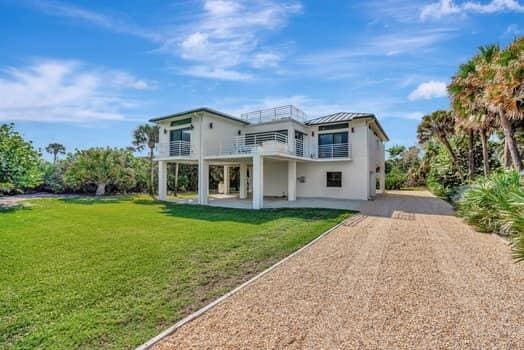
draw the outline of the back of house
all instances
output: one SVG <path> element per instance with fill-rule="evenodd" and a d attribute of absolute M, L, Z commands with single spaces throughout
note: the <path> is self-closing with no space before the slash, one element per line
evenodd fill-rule
<path fill-rule="evenodd" d="M 224 182 L 222 192 L 229 193 L 229 169 L 239 167 L 239 199 L 251 199 L 254 210 L 264 207 L 264 198 L 284 197 L 291 201 L 301 198 L 321 198 L 369 200 L 384 189 L 385 168 L 384 143 L 389 139 L 375 115 L 369 113 L 357 113 L 341 112 L 310 119 L 299 108 L 289 105 L 246 113 L 237 117 L 208 108 L 200 108 L 153 119 L 160 127 L 160 136 L 156 157 L 159 167 L 159 199 L 166 199 L 168 163 L 194 164 L 198 166 L 198 203 L 207 205 L 209 193 L 209 166 L 224 166 Z"/>

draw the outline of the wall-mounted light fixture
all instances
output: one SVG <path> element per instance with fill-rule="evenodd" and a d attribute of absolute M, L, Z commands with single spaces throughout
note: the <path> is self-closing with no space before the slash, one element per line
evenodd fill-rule
<path fill-rule="evenodd" d="M 312 130 L 311 136 L 315 136 L 314 130 L 313 132 Z"/>
<path fill-rule="evenodd" d="M 209 124 L 209 128 L 212 129 L 213 128 L 213 124 L 211 121 Z"/>
<path fill-rule="evenodd" d="M 241 134 L 241 130 L 238 130 L 237 134 L 240 136 Z"/>
<path fill-rule="evenodd" d="M 190 126 L 191 131 L 192 130 L 194 129 L 194 125 L 192 123 Z"/>
<path fill-rule="evenodd" d="M 354 128 L 352 126 L 351 131 L 351 133 L 354 133 Z"/>
<path fill-rule="evenodd" d="M 163 128 L 164 135 L 165 134 L 167 134 L 167 128 Z"/>

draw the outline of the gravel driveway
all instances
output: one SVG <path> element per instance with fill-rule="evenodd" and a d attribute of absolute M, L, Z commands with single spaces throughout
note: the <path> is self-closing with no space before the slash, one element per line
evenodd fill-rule
<path fill-rule="evenodd" d="M 246 348 L 267 349 L 352 349 L 356 348 L 379 349 L 401 348 L 406 349 L 466 348 L 483 349 L 524 349 L 524 265 L 512 262 L 510 249 L 500 237 L 477 233 L 454 216 L 451 206 L 424 191 L 390 192 L 372 202 L 365 203 L 361 209 L 364 218 L 342 226 L 318 242 L 197 319 L 187 324 L 157 345 L 154 349 L 242 349 Z"/>

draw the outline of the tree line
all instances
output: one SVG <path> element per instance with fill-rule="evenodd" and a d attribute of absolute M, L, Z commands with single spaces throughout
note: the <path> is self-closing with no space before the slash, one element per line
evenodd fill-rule
<path fill-rule="evenodd" d="M 448 85 L 450 108 L 446 110 L 438 110 L 424 116 L 417 128 L 418 145 L 412 147 L 394 146 L 388 149 L 389 157 L 386 164 L 386 187 L 390 189 L 425 185 L 435 194 L 451 202 L 458 210 L 458 214 L 481 231 L 508 235 L 511 239 L 517 259 L 524 260 L 524 206 L 523 165 L 522 156 L 524 152 L 524 38 L 520 37 L 504 48 L 494 45 L 481 46 L 476 55 L 460 66 Z"/>

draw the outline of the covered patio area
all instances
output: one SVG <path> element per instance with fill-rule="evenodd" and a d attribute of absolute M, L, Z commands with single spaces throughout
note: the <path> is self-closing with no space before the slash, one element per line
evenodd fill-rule
<path fill-rule="evenodd" d="M 198 189 L 196 198 L 170 200 L 178 203 L 199 204 L 237 208 L 255 209 L 281 207 L 290 206 L 297 200 L 296 195 L 297 180 L 296 169 L 297 157 L 293 156 L 283 157 L 279 155 L 263 155 L 256 153 L 252 154 L 238 154 L 226 156 L 206 157 L 190 162 L 198 167 Z M 177 163 L 176 159 L 158 160 L 158 199 L 163 200 L 168 200 L 167 191 L 168 163 Z M 210 193 L 210 166 L 223 168 L 222 180 L 216 190 L 219 194 Z M 232 168 L 238 168 L 238 193 L 232 195 L 230 177 Z M 266 169 L 266 179 L 264 179 L 264 164 L 271 167 L 278 163 L 279 171 L 277 172 Z M 270 197 L 266 196 L 276 191 L 278 196 Z M 271 188 L 264 188 L 264 182 Z M 182 161 L 188 163 L 187 159 Z"/>

